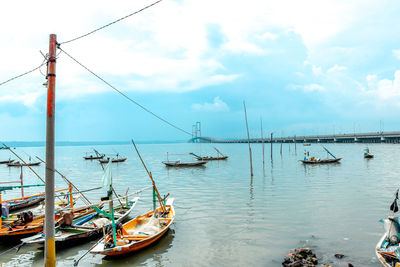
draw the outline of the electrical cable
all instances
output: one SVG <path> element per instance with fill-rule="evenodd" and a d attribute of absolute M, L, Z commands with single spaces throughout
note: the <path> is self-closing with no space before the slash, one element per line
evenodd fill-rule
<path fill-rule="evenodd" d="M 157 118 L 165 123 L 182 132 L 191 136 L 192 136 L 192 134 L 173 124 L 148 109 L 131 98 L 121 91 L 119 90 L 108 82 L 95 73 L 72 56 L 60 47 L 58 46 L 59 49 L 65 54 L 78 64 L 85 69 L 104 83 L 120 94 L 131 102 L 143 109 L 145 111 Z"/>
<path fill-rule="evenodd" d="M 112 25 L 129 17 L 139 13 L 157 4 L 163 0 L 159 0 L 134 12 L 127 15 L 112 22 L 100 27 L 85 34 L 72 39 L 64 42 L 61 42 L 60 45 L 63 44 L 69 43 L 85 37 L 94 33 L 107 27 Z"/>

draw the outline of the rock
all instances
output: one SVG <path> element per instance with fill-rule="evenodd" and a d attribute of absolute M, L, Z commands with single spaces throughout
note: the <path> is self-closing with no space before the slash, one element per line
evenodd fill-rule
<path fill-rule="evenodd" d="M 325 267 L 333 267 L 331 265 L 323 263 L 322 266 Z"/>
<path fill-rule="evenodd" d="M 342 254 L 335 254 L 334 256 L 339 259 L 341 259 L 345 256 Z"/>
<path fill-rule="evenodd" d="M 348 263 L 348 267 L 355 267 L 350 263 Z"/>

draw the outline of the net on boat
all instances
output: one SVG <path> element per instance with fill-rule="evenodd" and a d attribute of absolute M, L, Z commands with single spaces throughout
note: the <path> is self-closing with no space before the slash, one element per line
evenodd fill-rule
<path fill-rule="evenodd" d="M 128 235 L 142 235 L 140 234 L 149 235 L 153 235 L 161 231 L 162 227 L 159 219 L 152 216 L 142 219 L 140 224 L 137 224 L 135 229 L 127 230 Z"/>
<path fill-rule="evenodd" d="M 94 225 L 100 228 L 111 224 L 111 221 L 106 218 L 100 218 L 96 219 L 90 222 L 88 222 L 82 225 L 85 226 L 94 226 Z"/>

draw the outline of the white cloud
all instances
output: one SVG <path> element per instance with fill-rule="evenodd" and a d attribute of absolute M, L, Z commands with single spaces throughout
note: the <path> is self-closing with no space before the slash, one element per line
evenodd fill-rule
<path fill-rule="evenodd" d="M 327 72 L 329 73 L 343 71 L 347 70 L 347 67 L 343 66 L 338 66 L 340 65 L 335 64 L 333 67 L 329 68 Z"/>
<path fill-rule="evenodd" d="M 260 39 L 275 40 L 278 36 L 266 30 L 275 29 L 292 30 L 301 36 L 308 49 L 326 42 L 358 21 L 360 17 L 368 14 L 364 0 L 346 1 L 329 0 L 325 1 L 316 0 L 298 1 L 285 0 L 279 1 L 249 0 L 245 3 L 238 1 L 186 0 L 188 1 L 164 1 L 151 8 L 85 38 L 61 46 L 101 76 L 115 80 L 124 80 L 126 85 L 136 85 L 122 88 L 124 90 L 133 90 L 170 91 L 179 92 L 198 89 L 204 86 L 229 82 L 238 78 L 236 73 L 219 73 L 224 67 L 215 55 L 209 53 L 211 49 L 208 40 L 207 25 L 218 25 L 225 39 L 220 52 L 266 54 L 269 48 L 256 45 Z M 99 0 L 95 3 L 72 0 L 66 3 L 43 0 L 39 7 L 35 1 L 22 0 L 3 3 L 0 23 L 10 27 L 3 27 L 0 39 L 0 82 L 41 63 L 42 57 L 38 50 L 48 51 L 48 35 L 55 32 L 61 42 L 85 33 L 153 2 L 154 0 L 118 1 L 113 4 L 106 0 Z M 62 54 L 57 66 L 57 99 L 71 98 L 86 94 L 101 93 L 105 91 L 94 78 L 87 75 L 85 70 L 65 58 Z M 374 5 L 381 5 L 379 0 L 370 0 L 367 8 L 372 13 Z M 313 70 L 316 75 L 321 75 L 322 67 L 313 66 Z M 26 104 L 31 104 L 21 91 L 20 101 Z M 1 99 L 10 99 L 11 93 L 0 93 Z M 48 14 L 43 17 L 36 14 Z M 28 99 L 35 99 L 34 95 Z"/>
<path fill-rule="evenodd" d="M 214 102 L 212 103 L 208 103 L 206 102 L 202 104 L 192 104 L 192 109 L 198 111 L 205 111 L 216 112 L 229 111 L 229 107 L 228 106 L 225 102 L 221 100 L 219 96 L 218 96 L 214 98 Z"/>
<path fill-rule="evenodd" d="M 279 37 L 278 36 L 277 34 L 269 33 L 271 32 L 266 32 L 260 35 L 257 35 L 257 38 L 263 40 L 275 40 Z"/>
<path fill-rule="evenodd" d="M 400 49 L 396 50 L 392 50 L 393 55 L 398 59 L 400 60 Z"/>
<path fill-rule="evenodd" d="M 308 84 L 310 85 L 306 85 L 303 87 L 305 92 L 321 91 L 325 90 L 324 89 L 324 87 L 318 84 Z"/>
<path fill-rule="evenodd" d="M 319 76 L 323 74 L 322 67 L 319 67 L 312 65 L 312 70 L 314 74 L 314 75 Z"/>

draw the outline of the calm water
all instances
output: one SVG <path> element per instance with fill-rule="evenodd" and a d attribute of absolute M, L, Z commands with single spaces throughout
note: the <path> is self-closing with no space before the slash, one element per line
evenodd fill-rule
<path fill-rule="evenodd" d="M 269 144 L 265 146 L 265 166 L 263 171 L 261 144 L 252 144 L 253 155 L 254 177 L 250 178 L 249 170 L 248 147 L 244 144 L 217 144 L 220 150 L 230 156 L 227 161 L 209 162 L 204 168 L 168 169 L 160 162 L 166 159 L 167 152 L 181 155 L 169 155 L 170 160 L 174 159 L 189 160 L 188 152 L 216 155 L 211 144 L 179 144 L 153 145 L 145 144 L 138 146 L 148 167 L 152 171 L 161 194 L 169 193 L 175 198 L 176 220 L 170 232 L 156 245 L 132 255 L 115 260 L 110 260 L 98 255 L 90 254 L 80 262 L 80 266 L 143 266 L 281 266 L 281 261 L 290 248 L 304 245 L 313 247 L 323 262 L 332 263 L 336 266 L 347 266 L 348 261 L 357 266 L 380 266 L 375 259 L 374 248 L 383 230 L 383 226 L 377 221 L 388 214 L 395 189 L 399 186 L 398 178 L 400 155 L 398 145 L 377 144 L 368 146 L 376 158 L 369 160 L 362 159 L 364 144 L 326 144 L 335 155 L 343 157 L 342 163 L 333 165 L 304 166 L 297 160 L 302 158 L 304 149 L 319 157 L 327 157 L 320 144 L 307 147 L 298 144 L 296 154 L 294 145 L 284 145 L 280 156 L 280 144 L 274 145 L 272 159 Z M 102 171 L 98 162 L 84 161 L 82 157 L 91 147 L 56 147 L 56 167 L 82 190 L 100 186 Z M 151 184 L 131 145 L 95 146 L 100 152 L 111 153 L 117 151 L 128 158 L 127 162 L 113 165 L 113 176 L 114 186 L 119 193 L 132 192 Z M 19 252 L 11 251 L 0 256 L 0 261 L 6 265 L 43 266 L 43 251 L 40 246 L 27 246 L 21 248 Z M 69 266 L 96 241 L 57 251 L 58 266 Z M 151 190 L 139 194 L 141 198 L 132 217 L 151 209 Z M 0 181 L 18 180 L 19 170 L 0 165 Z M 30 148 L 16 148 L 25 159 L 30 155 L 38 155 L 44 158 L 44 147 Z M 41 182 L 25 168 L 24 183 L 29 184 Z M 96 200 L 103 195 L 99 190 L 87 193 L 91 200 Z M 3 194 L 3 200 L 19 195 L 19 189 Z M 341 253 L 349 256 L 339 261 L 333 258 L 334 253 Z M 9 158 L 9 152 L 0 150 L 0 159 Z M 63 181 L 57 176 L 57 188 L 65 187 Z M 34 167 L 44 178 L 44 166 Z M 0 245 L 0 251 L 6 250 L 10 246 Z M 37 192 L 31 188 L 28 193 Z"/>

